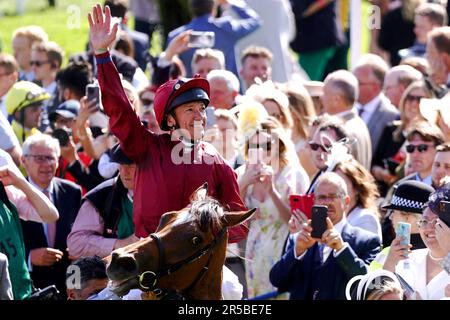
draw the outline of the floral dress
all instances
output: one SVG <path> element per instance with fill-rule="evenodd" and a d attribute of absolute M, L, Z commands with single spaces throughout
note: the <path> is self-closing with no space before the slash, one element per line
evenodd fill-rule
<path fill-rule="evenodd" d="M 271 198 L 267 195 L 266 199 L 262 202 L 252 197 L 253 186 L 250 186 L 244 201 L 248 208 L 259 208 L 251 222 L 246 244 L 245 257 L 245 266 L 248 295 L 249 298 L 277 290 L 270 282 L 269 278 L 269 274 L 272 267 L 281 257 L 287 236 L 289 232 L 288 225 L 281 219 L 277 208 Z M 309 183 L 309 179 L 306 173 L 302 167 L 287 165 L 279 173 L 275 175 L 275 184 L 278 191 L 288 204 L 289 195 L 295 193 L 304 193 Z M 245 172 L 245 165 L 236 170 L 239 177 Z"/>

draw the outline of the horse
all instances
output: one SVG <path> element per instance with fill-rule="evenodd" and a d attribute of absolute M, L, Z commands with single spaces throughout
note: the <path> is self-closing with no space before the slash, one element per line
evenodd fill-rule
<path fill-rule="evenodd" d="M 192 193 L 190 205 L 179 211 L 168 212 L 162 215 L 157 230 L 148 237 L 128 246 L 113 251 L 107 269 L 107 274 L 110 280 L 110 287 L 113 292 L 120 296 L 127 294 L 131 289 L 140 289 L 152 299 L 220 300 L 222 296 L 221 288 L 222 280 L 222 269 L 224 264 L 228 239 L 227 228 L 240 224 L 252 216 L 256 209 L 238 212 L 226 212 L 218 201 L 207 196 L 207 183 Z"/>

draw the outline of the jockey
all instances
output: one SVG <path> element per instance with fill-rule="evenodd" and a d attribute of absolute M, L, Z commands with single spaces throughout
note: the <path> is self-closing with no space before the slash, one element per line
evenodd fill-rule
<path fill-rule="evenodd" d="M 101 90 L 102 101 L 105 112 L 110 118 L 109 122 L 111 131 L 119 140 L 124 153 L 138 165 L 135 178 L 134 213 L 135 232 L 137 237 L 146 237 L 157 229 L 161 215 L 167 212 L 180 210 L 190 204 L 190 195 L 207 181 L 209 195 L 217 200 L 229 211 L 239 211 L 246 210 L 239 193 L 239 189 L 234 171 L 212 146 L 202 141 L 206 122 L 205 108 L 209 102 L 209 84 L 206 79 L 198 78 L 171 80 L 162 85 L 156 92 L 154 102 L 156 116 L 161 129 L 170 131 L 162 134 L 155 134 L 145 128 L 134 111 L 122 87 L 120 78 L 116 68 L 112 61 L 108 48 L 114 40 L 118 25 L 111 27 L 109 7 L 103 13 L 99 4 L 89 16 L 91 43 L 95 51 L 97 67 L 97 75 Z M 247 235 L 248 229 L 245 225 L 230 228 L 229 242 L 239 242 Z"/>

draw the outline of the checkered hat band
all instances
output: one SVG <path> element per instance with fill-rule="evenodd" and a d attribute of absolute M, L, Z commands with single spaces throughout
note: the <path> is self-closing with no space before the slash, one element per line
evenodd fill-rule
<path fill-rule="evenodd" d="M 394 195 L 392 199 L 391 204 L 396 206 L 403 207 L 418 209 L 422 210 L 425 205 L 425 203 L 420 202 L 407 199 L 400 197 Z"/>

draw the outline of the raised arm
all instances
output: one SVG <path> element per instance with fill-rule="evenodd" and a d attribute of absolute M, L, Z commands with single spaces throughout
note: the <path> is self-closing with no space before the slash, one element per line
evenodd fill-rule
<path fill-rule="evenodd" d="M 41 192 L 35 188 L 22 176 L 18 170 L 11 169 L 10 167 L 0 167 L 0 181 L 6 186 L 12 185 L 13 186 L 20 191 L 15 193 L 12 195 L 7 188 L 6 190 L 10 201 L 15 205 L 19 212 L 19 216 L 25 220 L 39 220 L 39 218 L 44 222 L 55 222 L 59 217 L 58 211 L 48 198 Z"/>
<path fill-rule="evenodd" d="M 109 122 L 111 131 L 119 139 L 122 148 L 127 156 L 137 162 L 140 162 L 144 157 L 148 148 L 149 139 L 153 136 L 149 131 L 147 131 L 136 114 L 123 89 L 118 72 L 112 60 L 108 50 L 115 39 L 118 27 L 117 23 L 111 26 L 111 14 L 108 6 L 105 7 L 105 13 L 99 4 L 94 6 L 92 12 L 88 16 L 90 28 L 90 40 L 96 56 L 97 70 L 97 77 L 100 85 L 102 101 L 105 112 L 110 118 Z"/>

